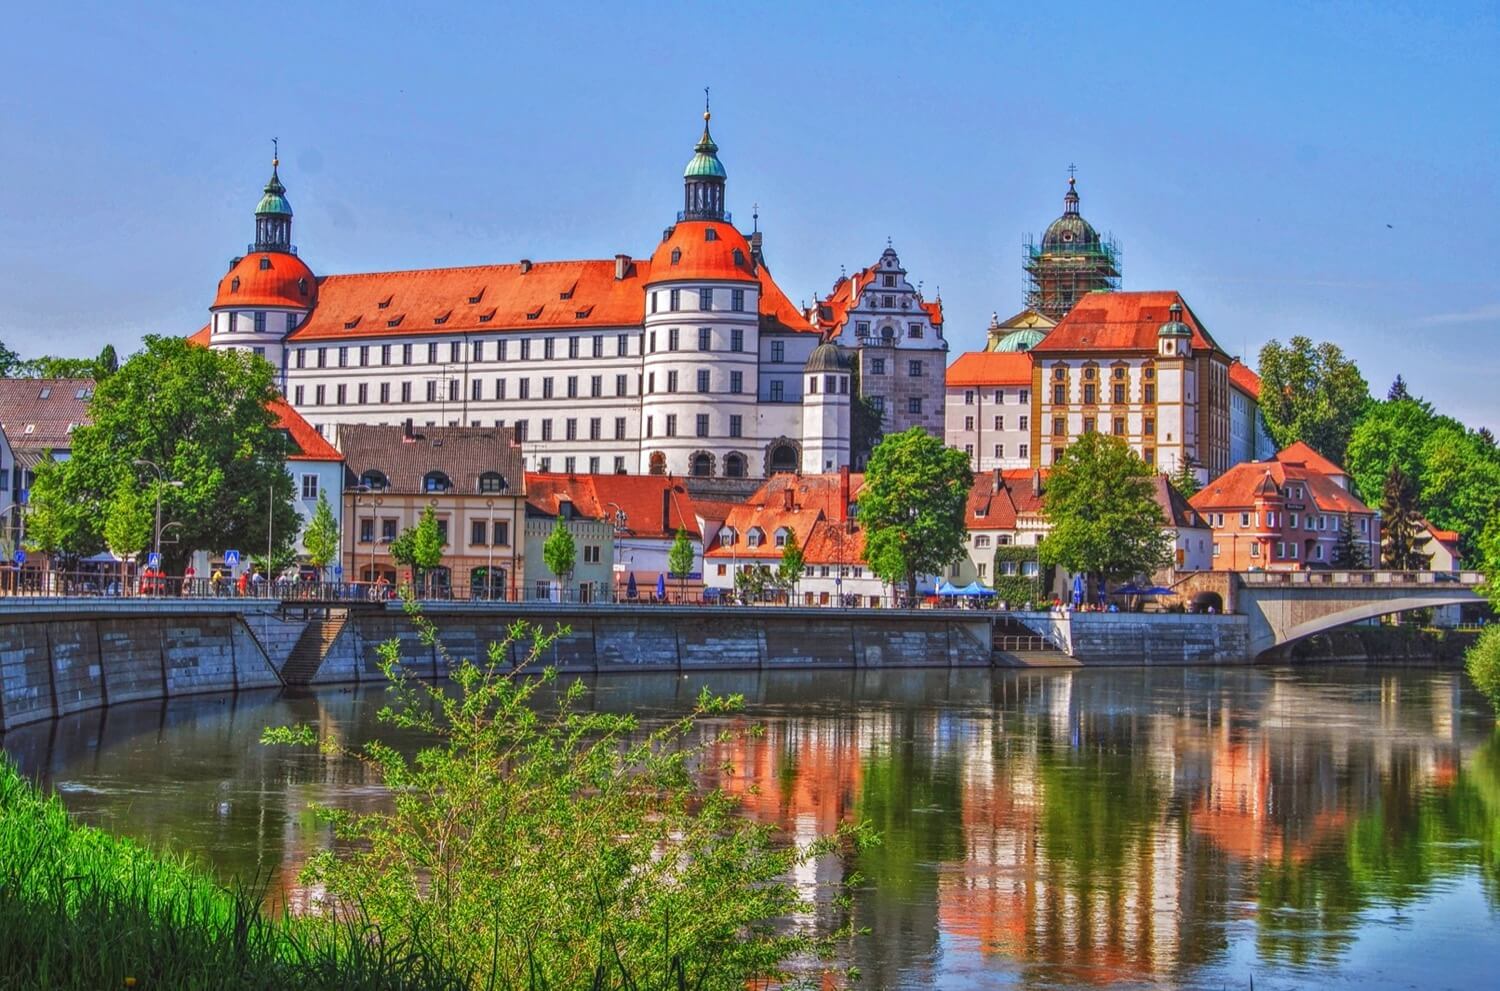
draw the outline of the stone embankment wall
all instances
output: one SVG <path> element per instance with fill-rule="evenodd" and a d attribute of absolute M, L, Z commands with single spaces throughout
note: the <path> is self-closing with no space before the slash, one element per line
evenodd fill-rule
<path fill-rule="evenodd" d="M 889 667 L 985 667 L 991 663 L 988 619 L 927 618 L 908 614 L 846 614 L 821 610 L 727 611 L 669 607 L 533 608 L 512 612 L 488 606 L 455 605 L 427 607 L 426 613 L 439 629 L 440 650 L 422 644 L 411 622 L 399 611 L 354 614 L 331 646 L 314 684 L 326 684 L 380 679 L 379 649 L 393 638 L 401 642 L 400 656 L 409 668 L 425 676 L 445 676 L 450 661 L 487 656 L 492 644 L 505 646 L 505 662 L 518 665 L 531 654 L 531 642 L 506 642 L 510 625 L 522 618 L 549 631 L 564 629 L 538 661 L 569 672 L 734 669 Z"/>
<path fill-rule="evenodd" d="M 14 726 L 120 702 L 279 685 L 280 679 L 248 626 L 235 614 L 188 615 L 173 612 L 166 615 L 41 616 L 19 621 L 10 616 L 0 622 L 0 732 Z"/>
<path fill-rule="evenodd" d="M 1014 617 L 1052 642 L 1085 666 L 1126 665 L 1184 665 L 1243 664 L 1251 662 L 1248 618 L 1235 615 L 1104 613 L 1015 613 Z"/>

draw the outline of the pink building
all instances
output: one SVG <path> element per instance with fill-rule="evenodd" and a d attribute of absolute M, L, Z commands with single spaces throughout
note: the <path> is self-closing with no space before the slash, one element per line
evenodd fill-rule
<path fill-rule="evenodd" d="M 1215 570 L 1300 570 L 1332 567 L 1337 541 L 1347 520 L 1363 553 L 1366 568 L 1379 560 L 1380 536 L 1378 515 L 1350 492 L 1348 473 L 1300 441 L 1279 452 L 1271 460 L 1240 463 L 1206 485 L 1189 501 L 1212 529 L 1211 567 Z"/>

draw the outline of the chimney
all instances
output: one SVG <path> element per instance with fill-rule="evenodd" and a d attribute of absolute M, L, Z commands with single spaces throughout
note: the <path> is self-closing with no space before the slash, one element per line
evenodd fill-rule
<path fill-rule="evenodd" d="M 1042 482 L 1041 469 L 1033 469 L 1032 486 L 1034 496 L 1040 497 L 1042 493 Z"/>
<path fill-rule="evenodd" d="M 618 281 L 624 280 L 628 274 L 631 263 L 631 257 L 627 254 L 615 254 L 615 279 Z"/>
<path fill-rule="evenodd" d="M 786 511 L 792 511 L 795 507 L 795 491 L 790 483 L 783 488 L 783 509 Z"/>
<path fill-rule="evenodd" d="M 403 432 L 402 439 L 404 443 L 410 443 L 414 441 L 413 418 L 407 417 L 403 424 Z"/>
<path fill-rule="evenodd" d="M 851 493 L 850 468 L 845 465 L 840 468 L 839 477 L 839 496 L 835 510 L 835 522 L 842 522 L 847 516 Z"/>
<path fill-rule="evenodd" d="M 664 533 L 669 534 L 673 532 L 670 521 L 671 498 L 672 494 L 670 485 L 662 490 L 662 529 Z"/>
<path fill-rule="evenodd" d="M 994 491 L 999 492 L 1004 488 L 1004 484 L 1002 474 L 1002 469 L 998 467 L 993 469 L 993 487 Z"/>
<path fill-rule="evenodd" d="M 531 270 L 532 264 L 531 260 L 527 259 L 521 259 L 519 263 L 519 269 L 522 274 L 527 274 Z"/>

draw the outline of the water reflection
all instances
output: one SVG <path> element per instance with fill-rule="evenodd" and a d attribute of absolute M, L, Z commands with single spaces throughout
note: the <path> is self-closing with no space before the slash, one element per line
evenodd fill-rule
<path fill-rule="evenodd" d="M 598 680 L 595 705 L 650 715 L 681 711 L 705 681 L 718 691 L 742 692 L 766 734 L 726 745 L 720 785 L 742 796 L 747 813 L 807 840 L 851 816 L 869 820 L 885 837 L 882 845 L 849 863 L 827 857 L 795 880 L 817 895 L 852 870 L 862 875 L 854 919 L 874 932 L 855 947 L 856 959 L 870 987 L 1230 986 L 1292 987 L 1336 977 L 1363 986 L 1488 982 L 1500 957 L 1492 913 L 1500 907 L 1500 745 L 1490 718 L 1458 672 L 1335 668 L 1322 670 L 1133 670 L 1022 674 L 936 671 L 836 672 L 609 677 Z M 260 692 L 129 706 L 14 731 L 2 742 L 27 772 L 57 787 L 78 815 L 126 833 L 202 852 L 225 875 L 268 877 L 288 905 L 305 902 L 294 876 L 306 857 L 332 840 L 304 811 L 309 800 L 368 807 L 384 799 L 355 763 L 261 748 L 255 740 L 265 724 L 311 720 L 356 742 L 370 734 L 381 693 L 367 689 L 291 697 Z"/>

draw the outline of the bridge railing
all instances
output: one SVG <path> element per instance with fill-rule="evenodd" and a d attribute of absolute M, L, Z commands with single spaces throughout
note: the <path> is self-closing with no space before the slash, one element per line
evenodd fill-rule
<path fill-rule="evenodd" d="M 1284 587 L 1321 586 L 1377 586 L 1381 587 L 1444 586 L 1458 585 L 1471 588 L 1484 582 L 1484 574 L 1475 571 L 1307 570 L 1303 571 L 1266 571 L 1238 573 L 1239 582 L 1247 586 L 1279 586 Z"/>

